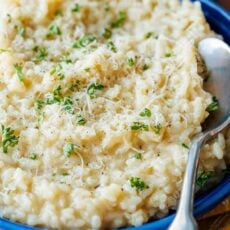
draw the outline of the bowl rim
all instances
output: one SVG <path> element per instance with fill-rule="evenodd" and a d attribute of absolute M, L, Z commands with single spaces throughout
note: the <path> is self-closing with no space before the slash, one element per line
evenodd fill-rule
<path fill-rule="evenodd" d="M 230 195 L 230 176 L 228 176 L 217 185 L 217 186 L 207 193 L 199 197 L 195 200 L 194 209 L 194 215 L 197 217 L 203 214 Z M 131 227 L 123 228 L 121 229 L 128 230 L 149 230 L 158 229 L 156 230 L 166 229 L 172 221 L 175 216 L 175 212 L 161 219 L 149 222 L 140 226 L 136 227 Z M 212 0 L 199 0 L 202 6 L 206 7 L 207 9 L 212 11 L 218 18 L 220 20 L 228 22 L 230 25 L 230 12 L 224 9 L 219 5 Z M 16 222 L 14 222 L 4 218 L 0 218 L 0 229 L 21 230 L 35 230 L 48 229 L 46 228 L 39 228 L 30 226 Z M 228 25 L 223 24 L 223 26 L 219 20 L 218 26 L 227 28 Z M 230 39 L 230 30 L 229 32 L 229 39 Z M 230 40 L 226 42 L 230 43 Z M 193 2 L 195 0 L 190 0 Z"/>

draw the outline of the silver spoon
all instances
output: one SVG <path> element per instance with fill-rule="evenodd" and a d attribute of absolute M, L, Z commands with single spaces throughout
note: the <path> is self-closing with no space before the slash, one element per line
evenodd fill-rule
<path fill-rule="evenodd" d="M 219 39 L 213 38 L 208 38 L 201 41 L 198 46 L 198 50 L 205 62 L 207 67 L 210 72 L 210 77 L 204 86 L 206 90 L 217 97 L 219 101 L 219 109 L 215 112 L 211 113 L 207 120 L 202 127 L 203 131 L 194 137 L 189 151 L 186 169 L 184 177 L 180 200 L 175 219 L 170 226 L 168 230 L 193 230 L 197 229 L 197 224 L 193 214 L 193 206 L 195 183 L 197 169 L 200 150 L 203 144 L 209 139 L 225 128 L 230 122 L 230 50 L 229 46 Z"/>

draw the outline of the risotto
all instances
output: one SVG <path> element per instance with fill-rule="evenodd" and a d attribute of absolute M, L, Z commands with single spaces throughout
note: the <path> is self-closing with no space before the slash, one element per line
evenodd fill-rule
<path fill-rule="evenodd" d="M 131 225 L 138 226 L 148 221 L 150 217 L 159 218 L 167 214 L 169 209 L 175 209 L 178 201 L 188 150 L 192 137 L 201 130 L 201 124 L 207 117 L 210 112 L 218 108 L 218 100 L 203 89 L 205 69 L 197 51 L 197 43 L 205 37 L 214 36 L 202 13 L 199 3 L 181 2 L 174 0 L 78 0 L 0 0 L 0 132 L 1 145 L 0 156 L 0 215 L 9 219 L 30 225 L 58 229 L 108 229 Z M 204 146 L 200 160 L 198 184 L 201 188 L 216 171 L 226 169 L 226 138 L 220 133 L 216 138 Z"/>

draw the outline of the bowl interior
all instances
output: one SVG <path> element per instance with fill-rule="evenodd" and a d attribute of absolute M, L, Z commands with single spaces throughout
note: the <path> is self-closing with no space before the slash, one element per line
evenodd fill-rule
<path fill-rule="evenodd" d="M 218 33 L 222 35 L 225 41 L 230 45 L 230 32 L 229 28 L 230 22 L 230 12 L 225 11 L 211 0 L 200 0 L 203 11 L 208 22 L 213 30 Z M 230 194 L 230 176 L 223 179 L 219 184 L 210 190 L 206 193 L 198 197 L 195 201 L 195 206 L 194 215 L 199 216 L 209 210 L 226 197 Z M 172 213 L 167 216 L 159 220 L 151 221 L 139 227 L 135 227 L 125 228 L 127 230 L 149 230 L 158 229 L 156 230 L 166 229 L 172 221 L 176 213 Z M 16 223 L 14 223 L 3 218 L 0 218 L 0 229 L 23 230 L 34 230 L 39 229 Z"/>

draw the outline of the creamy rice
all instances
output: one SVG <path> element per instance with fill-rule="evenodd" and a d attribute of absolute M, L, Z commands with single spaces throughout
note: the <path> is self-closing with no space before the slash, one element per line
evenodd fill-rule
<path fill-rule="evenodd" d="M 208 36 L 214 36 L 204 18 L 199 3 L 192 4 L 187 1 L 167 0 L 83 0 L 79 1 L 65 0 L 0 0 L 0 121 L 2 125 L 0 163 L 0 194 L 1 216 L 30 225 L 62 229 L 105 229 L 131 225 L 137 226 L 147 222 L 150 217 L 160 218 L 176 207 L 181 186 L 189 146 L 192 137 L 201 130 L 201 124 L 208 115 L 207 108 L 212 102 L 212 96 L 203 90 L 203 66 L 198 56 L 196 46 L 198 41 Z M 224 135 L 220 133 L 217 138 L 204 146 L 199 169 L 207 172 L 226 169 L 225 156 L 226 152 Z M 7 142 L 6 135 L 7 131 L 10 137 Z"/>

